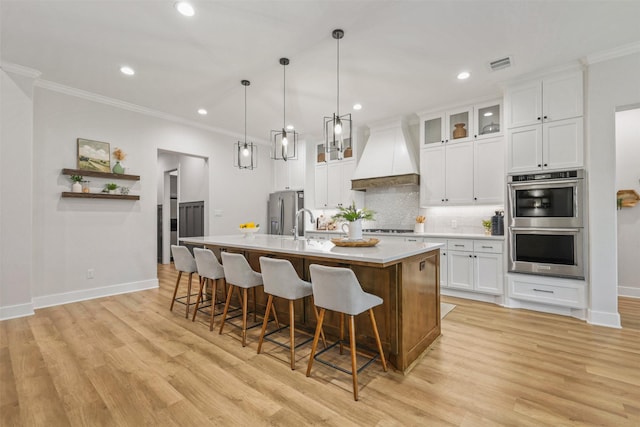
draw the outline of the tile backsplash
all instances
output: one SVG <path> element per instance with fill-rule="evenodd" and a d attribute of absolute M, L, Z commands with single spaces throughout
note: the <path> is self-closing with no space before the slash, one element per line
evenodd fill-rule
<path fill-rule="evenodd" d="M 419 186 L 400 186 L 377 189 L 370 189 L 366 191 L 364 205 L 375 212 L 376 221 L 367 221 L 363 224 L 363 228 L 380 228 L 413 229 L 416 216 L 421 215 L 426 216 L 425 233 L 472 234 L 483 234 L 482 219 L 491 219 L 496 210 L 504 210 L 503 205 L 462 206 L 453 206 L 421 208 L 419 201 Z M 317 215 L 330 216 L 337 212 L 336 210 L 313 211 Z"/>

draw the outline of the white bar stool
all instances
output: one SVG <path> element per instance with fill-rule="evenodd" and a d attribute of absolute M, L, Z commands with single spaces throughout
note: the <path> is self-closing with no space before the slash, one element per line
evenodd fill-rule
<path fill-rule="evenodd" d="M 208 249 L 196 248 L 193 249 L 199 277 L 200 275 L 200 286 L 192 321 L 195 321 L 200 302 L 203 298 L 203 288 L 206 281 L 211 287 L 212 296 L 210 309 L 211 309 L 209 329 L 212 331 L 213 327 L 218 286 L 218 281 L 222 279 L 223 283 L 225 279 L 224 269 L 212 251 Z"/>
<path fill-rule="evenodd" d="M 242 295 L 240 299 L 242 307 L 242 347 L 246 346 L 247 317 L 248 289 L 257 287 L 263 285 L 263 279 L 260 273 L 253 271 L 246 259 L 242 254 L 238 254 L 226 252 L 222 252 L 221 255 L 226 281 L 229 286 L 221 324 L 219 333 L 222 334 L 229 307 L 232 294 L 234 289 L 243 290 Z M 255 305 L 255 291 L 254 293 L 254 307 Z M 254 309 L 254 322 L 255 320 L 255 307 Z"/>
<path fill-rule="evenodd" d="M 293 371 L 295 368 L 295 350 L 297 347 L 295 344 L 295 316 L 294 301 L 310 296 L 312 296 L 313 292 L 311 283 L 300 279 L 296 271 L 290 261 L 282 259 L 269 258 L 264 256 L 259 258 L 264 287 L 264 291 L 268 296 L 262 328 L 258 346 L 257 353 L 260 354 L 264 338 L 284 347 L 288 347 L 276 341 L 269 339 L 268 336 L 281 330 L 287 327 L 278 327 L 278 329 L 265 335 L 271 309 L 275 316 L 275 307 L 273 304 L 273 298 L 276 297 L 287 299 L 289 303 L 289 333 L 290 364 Z M 311 338 L 299 344 L 298 347 L 307 343 L 312 339 Z M 326 344 L 323 333 L 321 332 L 323 341 L 326 349 Z M 314 312 L 318 320 L 318 314 L 314 305 Z"/>
<path fill-rule="evenodd" d="M 309 266 L 311 278 L 315 305 L 321 308 L 315 334 L 306 374 L 309 377 L 314 359 L 326 349 L 316 355 L 316 349 L 326 309 L 340 313 L 340 340 L 328 348 L 340 343 L 340 353 L 342 353 L 344 314 L 349 315 L 349 330 L 351 361 L 351 372 L 319 359 L 318 361 L 352 375 L 354 400 L 358 401 L 358 388 L 357 373 L 375 360 L 375 356 L 359 369 L 357 368 L 356 351 L 355 316 L 368 310 L 371 321 L 383 370 L 387 372 L 387 366 L 376 323 L 373 308 L 384 303 L 380 297 L 364 292 L 353 271 L 347 268 L 332 267 L 313 264 Z"/>
<path fill-rule="evenodd" d="M 194 258 L 185 246 L 171 245 L 171 251 L 173 256 L 175 269 L 178 271 L 178 275 L 176 283 L 170 308 L 171 312 L 176 301 L 180 303 L 185 304 L 182 300 L 186 298 L 186 312 L 185 317 L 188 318 L 189 312 L 191 292 L 191 286 L 193 273 L 197 272 L 197 266 Z M 188 282 L 187 295 L 185 296 L 176 298 L 176 297 L 183 271 L 185 273 L 189 273 Z"/>

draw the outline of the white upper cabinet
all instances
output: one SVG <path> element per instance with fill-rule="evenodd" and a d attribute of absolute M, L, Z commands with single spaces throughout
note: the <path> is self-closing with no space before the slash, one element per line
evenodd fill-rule
<path fill-rule="evenodd" d="M 557 170 L 583 167 L 584 161 L 583 86 L 582 71 L 554 75 L 507 89 L 506 99 L 508 122 L 508 172 L 513 173 L 533 172 L 543 170 Z"/>
<path fill-rule="evenodd" d="M 422 126 L 421 127 L 421 146 L 436 143 L 454 143 L 470 141 L 473 137 L 473 106 L 467 106 L 448 111 L 424 116 L 421 117 Z"/>
<path fill-rule="evenodd" d="M 351 180 L 356 167 L 356 163 L 354 159 L 346 160 L 341 161 L 331 162 L 327 164 L 319 164 L 315 166 L 315 209 L 322 209 L 327 208 L 332 209 L 350 205 L 354 200 L 358 207 L 362 207 L 364 200 L 364 195 L 362 191 L 351 191 Z"/>
<path fill-rule="evenodd" d="M 502 102 L 498 100 L 475 105 L 474 106 L 474 118 L 473 135 L 474 139 L 494 138 L 497 136 L 502 134 L 503 130 L 502 118 L 503 114 Z"/>
<path fill-rule="evenodd" d="M 286 161 L 280 160 L 272 160 L 273 164 L 274 178 L 274 183 L 273 187 L 274 191 L 291 190 L 293 189 L 298 190 L 303 189 L 305 184 L 305 163 L 306 156 L 305 145 L 303 142 L 299 142 L 297 148 L 297 159 L 290 159 Z"/>
<path fill-rule="evenodd" d="M 474 143 L 473 184 L 474 182 L 474 202 L 478 204 L 503 204 L 506 185 L 505 187 L 505 145 L 503 136 L 495 138 L 479 140 Z"/>
<path fill-rule="evenodd" d="M 512 128 L 526 126 L 571 118 L 581 117 L 583 113 L 583 85 L 582 72 L 571 72 L 536 80 L 507 89 L 506 102 L 508 109 L 508 127 Z"/>

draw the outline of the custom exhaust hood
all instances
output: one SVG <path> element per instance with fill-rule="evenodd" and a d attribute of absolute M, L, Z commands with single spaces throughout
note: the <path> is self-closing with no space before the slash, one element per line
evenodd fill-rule
<path fill-rule="evenodd" d="M 352 190 L 360 190 L 365 191 L 369 188 L 376 188 L 406 185 L 420 185 L 415 144 L 412 143 L 406 124 L 403 120 L 398 120 L 370 128 L 370 135 L 359 162 L 352 178 Z"/>

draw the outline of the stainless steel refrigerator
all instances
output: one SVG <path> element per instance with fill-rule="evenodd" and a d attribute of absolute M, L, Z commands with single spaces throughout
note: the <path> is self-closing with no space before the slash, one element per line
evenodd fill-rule
<path fill-rule="evenodd" d="M 268 204 L 268 234 L 283 235 L 292 235 L 294 226 L 296 213 L 299 209 L 304 208 L 304 191 L 282 191 L 270 194 Z M 300 214 L 298 221 L 298 236 L 304 236 L 304 220 L 305 214 Z"/>

